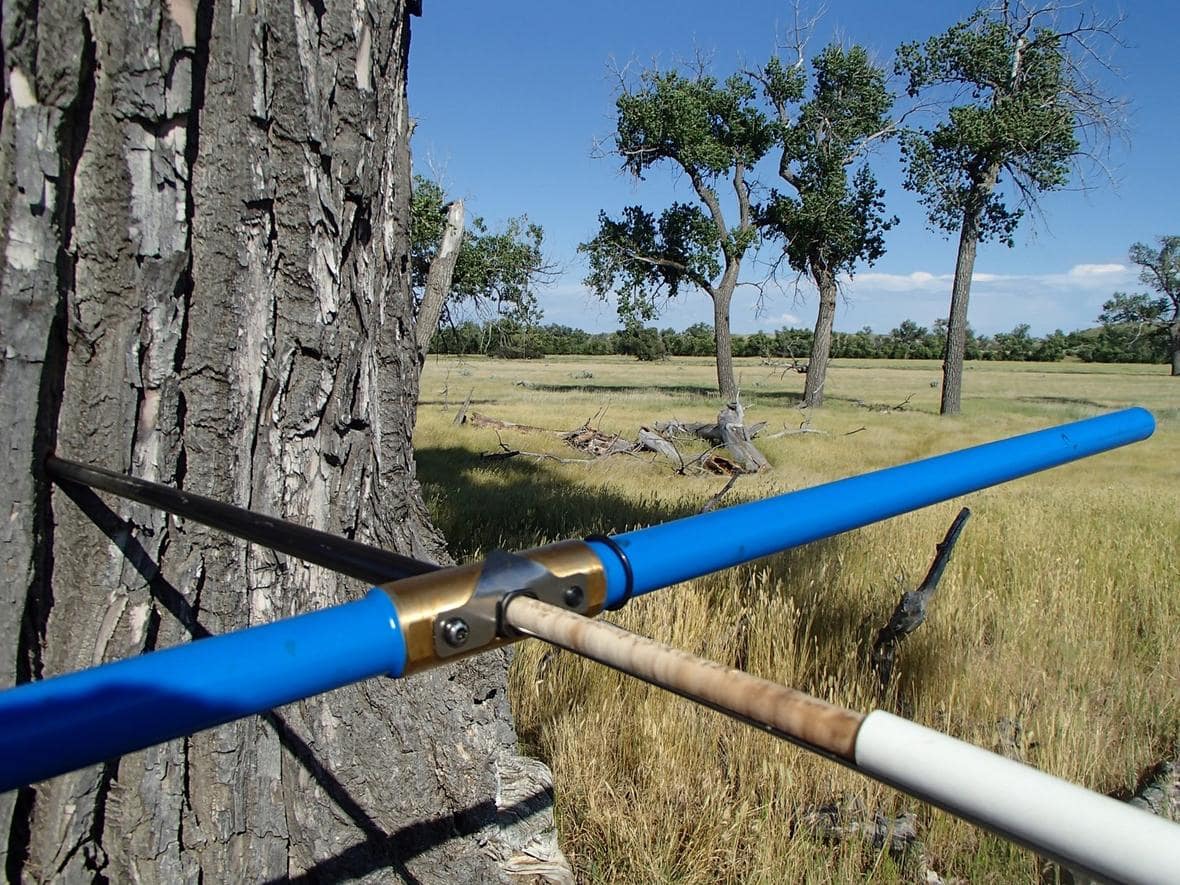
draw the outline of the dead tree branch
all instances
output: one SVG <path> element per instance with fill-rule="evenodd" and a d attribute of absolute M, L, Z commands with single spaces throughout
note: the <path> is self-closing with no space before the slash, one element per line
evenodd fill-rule
<path fill-rule="evenodd" d="M 904 638 L 916 630 L 926 619 L 928 608 L 937 588 L 959 536 L 970 514 L 970 510 L 964 507 L 955 518 L 941 543 L 937 544 L 935 557 L 925 578 L 917 590 L 903 593 L 888 623 L 879 631 L 873 650 L 871 660 L 874 669 L 878 674 L 883 688 L 887 686 L 892 672 L 896 650 Z"/>
<path fill-rule="evenodd" d="M 716 509 L 722 499 L 733 487 L 738 479 L 742 474 L 738 473 L 734 473 L 720 491 L 709 498 L 699 511 L 699 513 L 707 513 Z"/>

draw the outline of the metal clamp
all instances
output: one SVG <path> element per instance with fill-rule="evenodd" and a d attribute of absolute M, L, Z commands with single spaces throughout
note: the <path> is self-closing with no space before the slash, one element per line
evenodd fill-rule
<path fill-rule="evenodd" d="M 587 588 L 592 578 L 588 571 L 558 576 L 539 562 L 520 555 L 496 550 L 487 555 L 472 595 L 464 605 L 438 613 L 434 621 L 434 651 L 440 659 L 470 652 L 490 644 L 497 638 L 512 638 L 517 635 L 503 620 L 503 606 L 512 596 L 523 594 L 580 614 L 591 614 L 591 601 Z"/>

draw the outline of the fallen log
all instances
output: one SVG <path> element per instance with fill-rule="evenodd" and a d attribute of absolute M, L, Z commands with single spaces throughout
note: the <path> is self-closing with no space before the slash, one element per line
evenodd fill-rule
<path fill-rule="evenodd" d="M 697 438 L 716 443 L 723 443 L 720 426 L 715 422 L 690 422 L 686 423 L 672 420 L 664 422 L 656 422 L 652 425 L 655 431 L 666 437 L 673 438 Z M 748 426 L 747 432 L 750 439 L 756 438 L 769 424 L 764 421 Z"/>
<path fill-rule="evenodd" d="M 769 462 L 751 441 L 749 432 L 744 425 L 744 410 L 739 401 L 723 407 L 718 416 L 717 425 L 720 431 L 722 442 L 746 472 L 753 473 L 769 468 Z"/>
<path fill-rule="evenodd" d="M 683 465 L 683 460 L 675 446 L 667 439 L 658 433 L 646 427 L 641 427 L 638 436 L 639 448 L 655 452 L 678 464 Z"/>
<path fill-rule="evenodd" d="M 733 461 L 721 455 L 714 454 L 710 454 L 700 460 L 701 467 L 711 473 L 718 475 L 732 475 L 745 473 L 742 467 Z"/>
<path fill-rule="evenodd" d="M 454 418 L 452 423 L 456 425 L 461 425 L 467 422 L 467 411 L 470 405 L 471 398 L 475 388 L 471 388 L 468 393 L 462 406 Z"/>
<path fill-rule="evenodd" d="M 469 424 L 473 426 L 497 429 L 505 429 L 520 432 L 532 433 L 563 434 L 565 431 L 557 431 L 545 428 L 496 419 L 473 411 L 466 415 L 462 423 Z"/>
<path fill-rule="evenodd" d="M 619 434 L 609 435 L 589 426 L 584 426 L 575 430 L 562 434 L 564 440 L 571 447 L 598 457 L 603 457 L 614 454 L 632 453 L 636 451 L 637 445 Z"/>

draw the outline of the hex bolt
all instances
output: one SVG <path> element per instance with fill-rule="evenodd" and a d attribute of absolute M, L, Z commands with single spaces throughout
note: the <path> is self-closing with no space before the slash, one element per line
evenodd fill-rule
<path fill-rule="evenodd" d="M 465 644 L 469 636 L 470 630 L 466 621 L 458 617 L 453 617 L 444 622 L 441 629 L 442 636 L 445 642 L 452 647 L 460 647 Z"/>
<path fill-rule="evenodd" d="M 563 600 L 566 606 L 570 608 L 577 608 L 582 605 L 584 598 L 584 591 L 579 585 L 571 585 L 565 589 L 563 596 Z"/>

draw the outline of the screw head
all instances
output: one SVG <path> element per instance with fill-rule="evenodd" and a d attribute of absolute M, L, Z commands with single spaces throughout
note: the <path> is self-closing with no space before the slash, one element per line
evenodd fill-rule
<path fill-rule="evenodd" d="M 453 617 L 444 622 L 441 629 L 441 633 L 444 640 L 447 644 L 453 647 L 460 647 L 465 644 L 469 636 L 470 631 L 467 622 L 461 618 Z"/>
<path fill-rule="evenodd" d="M 584 600 L 584 591 L 579 585 L 571 585 L 565 589 L 563 596 L 563 600 L 566 606 L 570 608 L 577 608 L 581 606 Z"/>

